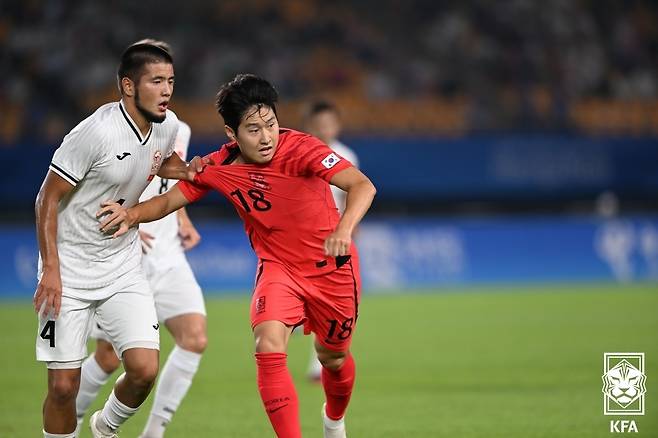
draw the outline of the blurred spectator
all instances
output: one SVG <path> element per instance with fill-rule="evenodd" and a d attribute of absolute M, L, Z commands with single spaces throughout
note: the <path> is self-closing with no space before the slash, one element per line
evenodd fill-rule
<path fill-rule="evenodd" d="M 428 119 L 427 129 L 500 130 L 562 130 L 574 124 L 592 128 L 610 125 L 607 121 L 591 121 L 607 114 L 588 104 L 590 98 L 655 102 L 658 97 L 658 3 L 647 0 L 600 0 L 532 2 L 522 0 L 486 1 L 383 0 L 373 1 L 228 0 L 217 2 L 190 0 L 176 10 L 155 0 L 110 2 L 73 0 L 4 0 L 0 20 L 0 106 L 0 143 L 59 138 L 79 117 L 98 104 L 115 97 L 114 58 L 131 41 L 148 36 L 170 40 L 176 49 L 178 70 L 177 102 L 191 102 L 208 109 L 218 84 L 238 72 L 252 72 L 268 77 L 288 99 L 303 100 L 317 93 L 331 93 L 346 111 L 387 101 L 444 100 L 450 105 L 464 105 L 463 123 Z M 650 127 L 658 106 L 654 104 L 646 120 L 620 120 L 620 126 L 631 124 L 637 132 Z M 378 111 L 369 111 L 369 116 L 377 119 L 371 126 L 386 125 Z M 145 27 L 141 17 L 151 17 Z"/>

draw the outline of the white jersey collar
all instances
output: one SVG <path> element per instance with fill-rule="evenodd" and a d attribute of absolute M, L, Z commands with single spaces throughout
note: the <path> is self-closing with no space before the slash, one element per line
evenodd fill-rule
<path fill-rule="evenodd" d="M 141 133 L 137 125 L 131 117 L 126 109 L 122 99 L 119 103 L 119 108 L 124 118 L 135 134 L 139 140 L 140 144 L 145 145 L 148 141 L 151 135 L 153 128 L 153 123 L 150 123 L 150 127 L 148 132 L 147 132 L 146 136 L 142 137 Z"/>

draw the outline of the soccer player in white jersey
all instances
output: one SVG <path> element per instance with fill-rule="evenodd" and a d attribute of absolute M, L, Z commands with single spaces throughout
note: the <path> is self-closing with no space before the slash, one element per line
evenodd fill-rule
<path fill-rule="evenodd" d="M 190 387 L 207 343 L 205 307 L 201 290 L 184 255 L 184 250 L 194 247 L 201 238 L 187 215 L 184 207 L 176 212 L 152 223 L 141 224 L 139 232 L 143 242 L 144 254 L 142 264 L 154 296 L 157 315 L 174 337 L 176 345 L 170 354 L 159 378 L 150 415 L 141 438 L 159 438 L 164 436 L 165 428 Z M 78 424 L 81 424 L 86 411 L 110 376 L 121 365 L 109 337 L 98 325 L 94 324 L 91 336 L 97 340 L 96 350 L 83 362 L 80 388 L 76 401 Z M 156 176 L 139 199 L 143 201 L 165 192 L 177 182 Z M 174 150 L 183 160 L 186 156 L 191 132 L 188 125 L 179 120 L 180 124 Z"/>
<path fill-rule="evenodd" d="M 39 317 L 36 345 L 37 360 L 46 362 L 48 371 L 48 390 L 43 407 L 43 437 L 74 437 L 76 426 L 75 402 L 80 380 L 80 367 L 86 355 L 86 343 L 94 314 L 113 341 L 123 361 L 125 373 L 120 376 L 102 410 L 95 413 L 90 421 L 93 437 L 115 437 L 118 427 L 134 414 L 148 395 L 158 372 L 159 328 L 153 297 L 141 267 L 141 246 L 136 229 L 116 240 L 98 230 L 102 218 L 97 217 L 99 203 L 112 200 L 128 205 L 135 205 L 143 191 L 156 174 L 164 178 L 191 180 L 203 167 L 201 158 L 195 157 L 188 165 L 174 153 L 174 142 L 178 128 L 178 118 L 167 108 L 173 91 L 174 81 L 173 59 L 167 51 L 146 40 L 129 46 L 122 55 L 117 76 L 122 101 L 103 105 L 66 135 L 60 147 L 55 151 L 49 170 L 39 191 L 35 206 L 38 244 L 40 252 L 38 282 L 33 302 Z"/>
<path fill-rule="evenodd" d="M 342 127 L 339 111 L 333 103 L 323 100 L 318 100 L 310 104 L 304 117 L 304 128 L 307 132 L 321 140 L 342 157 L 346 159 L 358 168 L 358 158 L 355 152 L 346 145 L 338 140 Z M 313 345 L 311 351 L 311 356 L 308 367 L 307 376 L 311 381 L 320 382 L 322 370 L 322 365 L 318 359 L 317 354 Z M 330 186 L 335 203 L 342 216 L 346 203 L 346 192 L 331 184 Z"/>

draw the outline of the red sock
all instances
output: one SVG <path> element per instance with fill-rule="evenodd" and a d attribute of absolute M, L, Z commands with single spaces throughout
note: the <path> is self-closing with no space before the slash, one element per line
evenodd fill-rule
<path fill-rule="evenodd" d="M 259 392 L 266 411 L 274 430 L 279 438 L 301 438 L 301 430 L 299 418 L 298 400 L 294 384 L 288 370 L 285 353 L 255 353 L 257 368 L 257 379 Z"/>
<path fill-rule="evenodd" d="M 344 416 L 351 396 L 355 378 L 355 363 L 351 354 L 348 354 L 342 366 L 337 370 L 333 371 L 323 367 L 322 372 L 322 382 L 326 397 L 326 411 L 327 417 L 333 420 L 339 420 Z"/>

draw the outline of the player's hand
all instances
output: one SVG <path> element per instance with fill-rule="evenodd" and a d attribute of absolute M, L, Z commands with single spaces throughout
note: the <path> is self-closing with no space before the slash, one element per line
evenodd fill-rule
<path fill-rule="evenodd" d="M 200 235 L 194 226 L 190 221 L 182 221 L 179 225 L 179 234 L 181 241 L 183 247 L 186 251 L 194 247 L 199 243 L 201 239 Z"/>
<path fill-rule="evenodd" d="M 213 165 L 215 163 L 210 158 L 204 157 L 195 156 L 189 163 L 187 168 L 186 179 L 189 181 L 193 181 L 197 173 L 201 173 L 205 168 L 205 167 L 209 165 Z"/>
<path fill-rule="evenodd" d="M 54 320 L 58 317 L 61 307 L 62 286 L 59 269 L 50 269 L 44 268 L 41 279 L 38 284 L 33 300 L 35 311 L 45 317 L 51 312 Z"/>
<path fill-rule="evenodd" d="M 350 250 L 351 242 L 351 236 L 349 232 L 344 231 L 340 230 L 337 230 L 330 234 L 327 238 L 324 243 L 325 254 L 332 257 L 348 255 Z"/>
<path fill-rule="evenodd" d="M 138 232 L 141 241 L 142 247 L 142 251 L 145 255 L 151 248 L 152 250 L 152 241 L 155 237 L 152 235 L 140 229 Z"/>
<path fill-rule="evenodd" d="M 126 233 L 132 225 L 129 223 L 127 209 L 117 202 L 113 201 L 106 201 L 101 203 L 101 209 L 96 214 L 96 216 L 99 220 L 102 216 L 106 216 L 99 227 L 100 231 L 107 234 L 113 233 L 112 236 L 114 238 L 118 237 Z"/>

